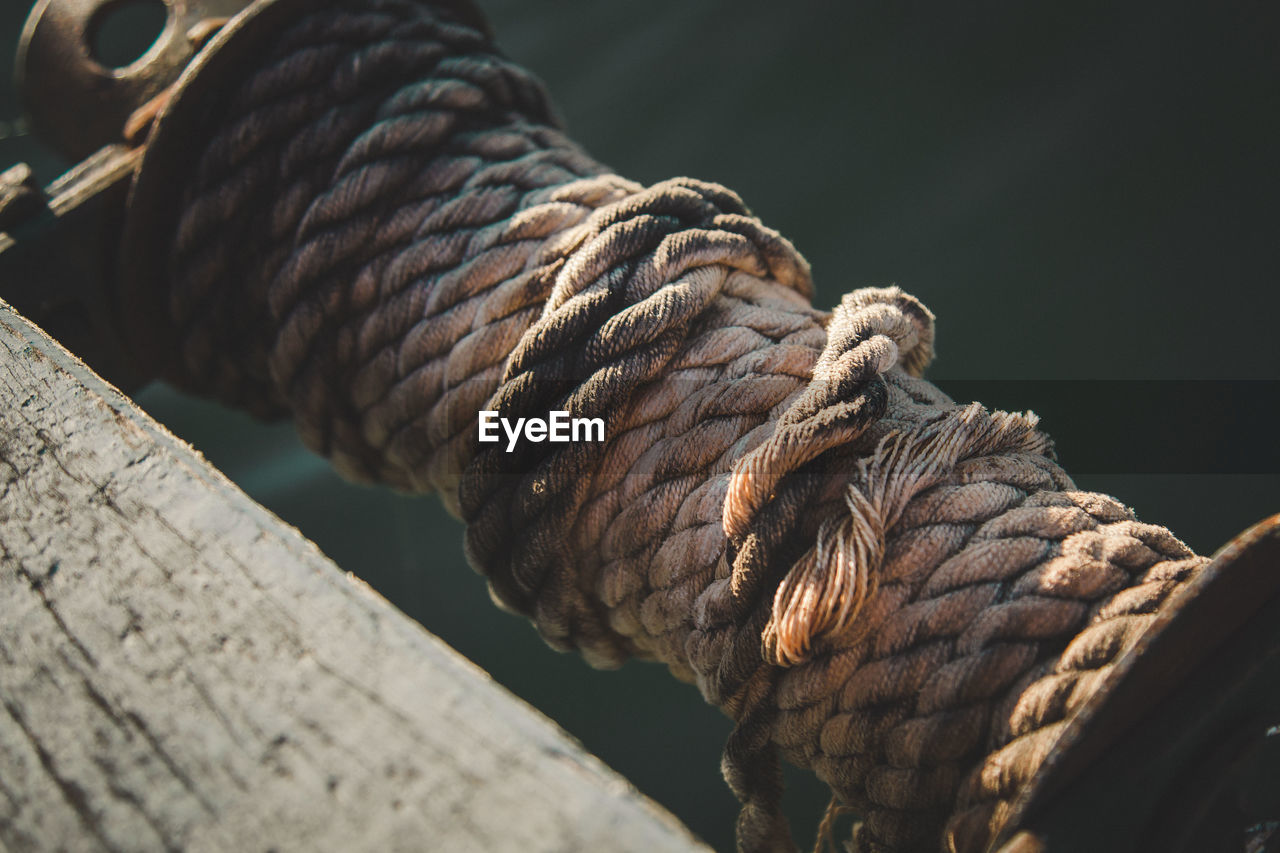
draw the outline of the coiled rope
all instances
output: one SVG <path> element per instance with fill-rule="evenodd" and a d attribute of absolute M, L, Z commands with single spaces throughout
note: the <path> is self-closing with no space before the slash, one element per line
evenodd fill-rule
<path fill-rule="evenodd" d="M 208 111 L 208 142 L 191 154 L 181 209 L 171 211 L 169 316 L 179 333 L 167 378 L 260 414 L 291 416 L 305 441 L 350 477 L 438 495 L 467 522 L 467 554 L 503 604 L 532 618 L 548 642 L 610 667 L 634 656 L 662 661 L 735 719 L 722 770 L 743 805 L 737 832 L 743 851 L 794 849 L 780 806 L 780 755 L 817 773 L 862 820 L 853 837 L 857 851 L 983 850 L 1070 717 L 1170 595 L 1204 563 L 1163 528 L 1140 523 L 1114 499 L 1073 489 L 1032 417 L 957 405 L 919 376 L 932 356 L 933 315 L 897 288 L 857 290 L 830 314 L 811 308 L 808 264 L 724 187 L 683 178 L 644 187 L 611 174 L 559 132 L 541 84 L 495 51 L 487 36 L 446 9 L 413 0 L 322 2 L 287 27 Z M 512 419 L 563 411 L 606 420 L 605 443 L 481 445 L 476 420 L 482 408 Z"/>

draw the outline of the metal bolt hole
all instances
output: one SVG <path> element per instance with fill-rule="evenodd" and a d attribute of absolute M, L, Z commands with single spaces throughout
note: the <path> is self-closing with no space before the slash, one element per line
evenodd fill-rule
<path fill-rule="evenodd" d="M 124 68 L 140 59 L 158 39 L 167 24 L 169 11 L 164 0 L 115 0 L 102 4 L 94 13 L 87 28 L 86 37 L 91 57 L 104 67 L 114 69 Z"/>

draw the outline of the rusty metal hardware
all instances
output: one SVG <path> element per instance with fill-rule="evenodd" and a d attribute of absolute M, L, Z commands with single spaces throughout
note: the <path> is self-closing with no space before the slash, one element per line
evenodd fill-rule
<path fill-rule="evenodd" d="M 118 0 L 42 0 L 33 10 L 23 30 L 17 69 L 21 95 L 35 132 L 63 156 L 79 163 L 43 190 L 34 185 L 29 167 L 19 163 L 0 176 L 0 296 L 64 343 L 106 377 L 124 387 L 136 387 L 155 373 L 155 367 L 138 363 L 117 320 L 118 251 L 129 189 L 142 157 L 146 132 L 182 73 L 220 25 L 249 5 L 250 0 L 163 0 L 169 18 L 157 41 L 137 60 L 121 69 L 106 68 L 93 57 L 89 41 L 102 16 L 119 5 Z"/>
<path fill-rule="evenodd" d="M 111 142 L 122 141 L 122 132 L 131 115 L 174 83 L 208 38 L 200 39 L 202 22 L 233 17 L 248 5 L 248 0 L 163 0 L 169 19 L 156 41 L 141 57 L 123 68 L 106 68 L 92 56 L 90 42 L 103 17 L 121 5 L 117 0 L 43 0 L 32 10 L 20 39 L 17 74 L 19 90 L 34 133 L 71 161 L 83 160 Z"/>

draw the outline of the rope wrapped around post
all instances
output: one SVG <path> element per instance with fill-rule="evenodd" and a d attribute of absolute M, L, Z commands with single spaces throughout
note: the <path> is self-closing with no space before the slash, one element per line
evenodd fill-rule
<path fill-rule="evenodd" d="M 782 812 L 779 755 L 816 772 L 862 820 L 853 834 L 856 851 L 984 850 L 1070 717 L 1171 595 L 1205 563 L 1163 528 L 1139 522 L 1113 498 L 1075 490 L 1033 417 L 956 404 L 920 376 L 932 356 L 934 316 L 898 288 L 856 290 L 829 314 L 811 307 L 809 267 L 788 241 L 759 222 L 729 189 L 685 178 L 644 187 L 614 175 L 559 132 L 541 83 L 500 55 L 470 17 L 422 0 L 320 2 L 288 23 L 205 111 L 208 143 L 192 153 L 179 208 L 162 212 L 169 289 L 160 308 L 173 325 L 168 380 L 266 416 L 291 416 L 306 442 L 350 477 L 438 495 L 466 522 L 467 552 L 500 603 L 533 619 L 548 643 L 609 667 L 635 656 L 662 661 L 736 721 L 724 754 L 723 774 L 743 804 L 737 834 L 743 851 L 794 849 Z M 520 443 L 513 452 L 477 440 L 480 410 L 515 419 L 561 410 L 606 421 L 606 442 Z"/>

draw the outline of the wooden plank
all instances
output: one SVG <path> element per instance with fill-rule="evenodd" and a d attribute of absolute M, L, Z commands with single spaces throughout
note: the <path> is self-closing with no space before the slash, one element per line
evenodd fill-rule
<path fill-rule="evenodd" d="M 11 850 L 440 850 L 444 851 L 705 850 L 680 824 L 589 755 L 555 726 L 330 561 L 24 319 L 0 302 L 0 819 L 0 845 Z"/>

